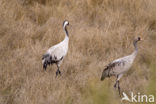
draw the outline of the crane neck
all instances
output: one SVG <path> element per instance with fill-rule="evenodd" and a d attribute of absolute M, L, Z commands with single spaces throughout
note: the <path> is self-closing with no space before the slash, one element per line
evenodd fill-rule
<path fill-rule="evenodd" d="M 63 41 L 68 44 L 69 40 L 69 37 L 68 32 L 66 26 L 63 26 L 63 30 L 65 31 L 65 37 Z"/>
<path fill-rule="evenodd" d="M 137 50 L 138 52 L 137 42 L 139 41 L 135 40 L 134 40 L 133 44 L 136 52 Z"/>
<path fill-rule="evenodd" d="M 133 43 L 134 47 L 134 52 L 131 54 L 135 57 L 137 55 L 138 51 L 137 42 L 139 41 L 135 40 L 134 41 Z"/>
<path fill-rule="evenodd" d="M 66 26 L 67 25 L 63 26 L 63 30 L 65 31 L 65 35 L 67 36 L 64 36 L 69 38 L 69 36 Z"/>

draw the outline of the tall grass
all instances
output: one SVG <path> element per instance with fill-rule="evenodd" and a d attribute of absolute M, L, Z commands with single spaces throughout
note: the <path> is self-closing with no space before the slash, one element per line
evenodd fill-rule
<path fill-rule="evenodd" d="M 131 91 L 144 93 L 155 94 L 155 77 L 156 45 L 156 13 L 155 15 L 156 4 L 155 0 L 79 0 L 75 1 L 71 0 L 0 0 L 0 104 L 120 104 L 120 98 L 116 90 L 114 90 L 113 85 L 115 81 L 115 78 L 107 79 L 101 83 L 100 78 L 103 69 L 109 62 L 117 58 L 130 54 L 133 50 L 132 40 L 139 35 L 143 40 L 138 44 L 139 48 L 139 53 L 131 69 L 121 80 L 121 89 L 129 94 Z M 61 67 L 62 75 L 61 77 L 55 78 L 56 65 L 48 67 L 46 72 L 42 70 L 41 58 L 45 51 L 51 46 L 61 41 L 64 37 L 64 33 L 62 29 L 62 24 L 64 20 L 68 20 L 71 25 L 68 29 L 70 38 L 69 49 L 68 53 Z"/>

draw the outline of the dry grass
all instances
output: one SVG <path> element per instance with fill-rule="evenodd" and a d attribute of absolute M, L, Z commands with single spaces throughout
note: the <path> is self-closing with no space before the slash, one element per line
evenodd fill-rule
<path fill-rule="evenodd" d="M 133 50 L 132 41 L 136 36 L 141 36 L 144 40 L 138 44 L 139 46 L 139 53 L 131 69 L 121 81 L 121 86 L 122 90 L 128 93 L 131 91 L 136 92 L 155 94 L 156 90 L 155 80 L 156 56 L 156 16 L 155 12 L 156 8 L 156 4 L 155 0 L 79 0 L 6 0 L 0 0 L 0 104 L 120 104 L 120 99 L 116 90 L 114 90 L 113 85 L 116 78 L 107 79 L 101 83 L 100 78 L 104 66 L 114 59 L 130 54 Z M 41 59 L 44 52 L 51 46 L 59 42 L 65 37 L 62 28 L 62 23 L 65 19 L 69 20 L 71 26 L 68 28 L 70 37 L 69 51 L 61 67 L 62 71 L 62 76 L 58 78 L 55 77 L 56 66 L 48 67 L 48 69 L 45 73 L 42 68 Z"/>

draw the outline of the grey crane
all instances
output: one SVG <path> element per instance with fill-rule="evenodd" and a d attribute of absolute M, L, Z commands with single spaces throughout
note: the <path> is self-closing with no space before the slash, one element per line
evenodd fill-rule
<path fill-rule="evenodd" d="M 118 87 L 119 94 L 120 96 L 120 88 L 119 81 L 121 77 L 122 77 L 124 73 L 128 71 L 132 65 L 133 62 L 138 52 L 137 43 L 137 42 L 141 40 L 141 38 L 139 37 L 133 41 L 133 44 L 135 49 L 133 53 L 129 55 L 115 60 L 111 62 L 111 63 L 107 65 L 105 69 L 104 69 L 101 77 L 101 81 L 105 79 L 107 77 L 115 76 L 117 77 L 116 82 L 114 85 L 114 88 Z"/>
<path fill-rule="evenodd" d="M 60 66 L 63 60 L 66 55 L 68 50 L 69 36 L 67 29 L 67 25 L 69 25 L 69 22 L 68 21 L 64 21 L 63 24 L 63 29 L 65 32 L 65 37 L 63 41 L 49 48 L 43 56 L 42 59 L 42 61 L 43 67 L 46 71 L 47 65 L 56 64 L 58 69 L 57 69 L 56 73 L 56 77 L 59 73 L 61 76 Z"/>

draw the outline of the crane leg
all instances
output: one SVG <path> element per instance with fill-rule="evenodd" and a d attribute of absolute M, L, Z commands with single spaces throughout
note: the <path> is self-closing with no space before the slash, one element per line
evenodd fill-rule
<path fill-rule="evenodd" d="M 123 74 L 119 74 L 118 76 L 117 74 L 117 79 L 115 84 L 114 87 L 114 88 L 118 87 L 119 94 L 121 97 L 120 91 L 120 87 L 119 82 L 120 78 L 124 75 Z M 117 87 L 117 85 L 118 85 L 118 86 Z"/>
<path fill-rule="evenodd" d="M 119 75 L 117 75 L 116 83 L 114 84 L 114 88 L 116 88 L 118 83 L 119 77 Z"/>
<path fill-rule="evenodd" d="M 43 68 L 46 72 L 47 65 L 45 62 L 43 65 Z"/>
<path fill-rule="evenodd" d="M 120 90 L 119 80 L 117 81 L 118 83 L 118 88 L 119 94 L 121 97 Z"/>
<path fill-rule="evenodd" d="M 117 82 L 117 80 L 115 84 L 114 83 L 114 88 L 116 88 Z"/>
<path fill-rule="evenodd" d="M 60 65 L 56 64 L 58 69 L 57 69 L 56 73 L 56 77 L 57 77 L 59 73 L 61 76 L 61 71 L 59 70 L 59 66 Z"/>
<path fill-rule="evenodd" d="M 118 87 L 119 94 L 120 96 L 120 88 L 119 81 L 118 79 L 114 85 L 114 88 Z"/>

